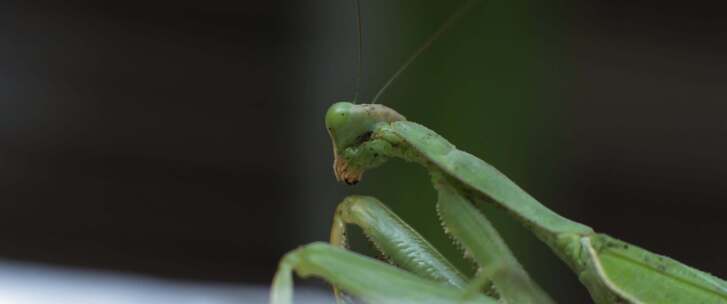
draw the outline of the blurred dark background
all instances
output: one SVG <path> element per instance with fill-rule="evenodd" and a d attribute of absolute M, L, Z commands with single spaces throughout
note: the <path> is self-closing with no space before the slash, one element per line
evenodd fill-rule
<path fill-rule="evenodd" d="M 422 169 L 396 161 L 368 174 L 361 185 L 350 187 L 335 183 L 331 169 L 332 155 L 322 118 L 328 104 L 354 96 L 356 43 L 355 16 L 351 1 L 218 1 L 107 1 L 101 2 L 5 1 L 0 4 L 0 258 L 8 260 L 29 261 L 186 279 L 268 285 L 281 254 L 301 244 L 326 239 L 334 206 L 349 192 L 376 195 L 454 257 L 434 219 L 434 194 Z M 479 4 L 428 50 L 388 91 L 382 102 L 436 131 L 460 147 L 492 163 L 544 203 L 560 213 L 601 231 L 727 278 L 724 235 L 727 194 L 727 126 L 724 122 L 727 75 L 727 22 L 720 9 L 705 4 L 650 1 L 497 1 Z M 462 2 L 400 1 L 362 1 L 364 69 L 361 94 L 365 100 L 372 97 L 387 78 Z M 496 211 L 487 209 L 525 265 L 562 302 L 582 302 L 588 295 L 573 276 L 538 241 Z"/>

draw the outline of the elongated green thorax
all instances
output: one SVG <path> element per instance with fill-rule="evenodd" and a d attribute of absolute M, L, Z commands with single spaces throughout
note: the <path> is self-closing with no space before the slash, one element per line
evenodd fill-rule
<path fill-rule="evenodd" d="M 334 161 L 334 172 L 337 180 L 346 182 L 348 184 L 355 184 L 360 180 L 363 173 L 368 165 L 362 167 L 360 164 L 352 163 L 349 158 L 343 156 L 343 151 L 349 148 L 355 147 L 369 140 L 375 128 L 382 123 L 407 120 L 395 110 L 379 104 L 355 104 L 343 101 L 333 104 L 328 110 L 326 114 L 325 121 L 326 127 L 333 143 Z"/>

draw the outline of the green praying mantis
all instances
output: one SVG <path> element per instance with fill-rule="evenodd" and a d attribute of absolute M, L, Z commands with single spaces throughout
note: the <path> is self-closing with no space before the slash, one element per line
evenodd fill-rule
<path fill-rule="evenodd" d="M 407 120 L 395 110 L 380 104 L 360 104 L 340 102 L 331 105 L 325 116 L 325 124 L 333 144 L 334 174 L 337 180 L 350 184 L 358 182 L 366 171 L 380 166 L 393 158 L 415 163 L 426 169 L 438 194 L 436 205 L 442 227 L 466 256 L 478 265 L 478 272 L 471 278 L 464 275 L 426 240 L 376 198 L 365 196 L 349 196 L 339 204 L 334 214 L 329 243 L 315 243 L 303 246 L 288 253 L 281 260 L 271 288 L 270 302 L 274 304 L 293 303 L 293 272 L 302 277 L 320 277 L 333 285 L 337 301 L 346 303 L 352 298 L 369 303 L 556 303 L 525 271 L 486 216 L 476 208 L 476 204 L 493 204 L 503 209 L 552 250 L 580 280 L 596 303 L 727 303 L 727 282 L 674 260 L 595 231 L 590 227 L 570 220 L 550 210 L 485 161 L 457 148 L 440 135 L 422 125 Z M 349 225 L 358 226 L 385 258 L 386 262 L 349 251 L 346 232 Z M 429 44 L 442 31 L 438 31 L 425 45 Z M 392 79 L 408 65 L 409 59 Z"/>

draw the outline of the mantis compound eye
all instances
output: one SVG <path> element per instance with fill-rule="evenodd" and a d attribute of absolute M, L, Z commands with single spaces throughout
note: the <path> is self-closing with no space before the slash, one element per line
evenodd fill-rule
<path fill-rule="evenodd" d="M 329 107 L 325 117 L 325 124 L 333 144 L 334 162 L 334 172 L 338 181 L 342 181 L 351 185 L 357 183 L 361 178 L 363 170 L 350 165 L 350 161 L 342 157 L 342 152 L 348 148 L 357 146 L 369 140 L 373 131 L 378 124 L 396 121 L 405 120 L 404 117 L 395 111 L 385 106 L 377 104 L 355 104 L 343 101 L 334 104 Z"/>

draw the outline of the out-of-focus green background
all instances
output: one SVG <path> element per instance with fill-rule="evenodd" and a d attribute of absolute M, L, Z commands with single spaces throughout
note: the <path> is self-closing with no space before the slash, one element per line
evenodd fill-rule
<path fill-rule="evenodd" d="M 273 1 L 126 1 L 83 2 L 79 1 L 4 1 L 0 6 L 0 258 L 9 263 L 24 261 L 205 282 L 228 282 L 268 288 L 280 256 L 301 244 L 327 239 L 334 207 L 348 194 L 376 195 L 455 260 L 460 255 L 449 246 L 434 216 L 435 194 L 423 169 L 396 160 L 366 174 L 362 183 L 352 187 L 334 182 L 331 147 L 322 119 L 329 104 L 354 97 L 357 45 L 354 4 L 345 0 Z M 670 4 L 662 1 L 488 1 L 476 6 L 439 38 L 388 90 L 380 101 L 444 136 L 459 147 L 491 163 L 554 211 L 601 231 L 727 278 L 726 242 L 720 242 L 727 210 L 727 151 L 724 92 L 727 45 L 727 22 L 720 7 L 700 2 Z M 368 101 L 403 62 L 463 1 L 361 1 L 364 61 L 360 99 Z M 588 302 L 585 289 L 545 247 L 498 211 L 484 207 L 528 270 L 557 299 L 568 304 Z M 300 283 L 327 291 L 321 281 L 309 280 Z M 356 249 L 369 250 L 363 242 Z M 457 261 L 466 270 L 472 266 Z"/>

